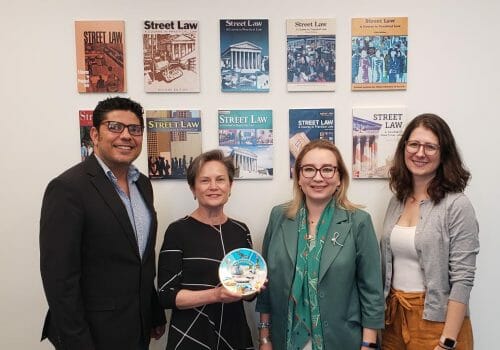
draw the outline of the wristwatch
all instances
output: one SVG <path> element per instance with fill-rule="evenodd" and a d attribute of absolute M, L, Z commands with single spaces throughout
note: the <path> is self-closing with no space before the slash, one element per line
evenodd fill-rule
<path fill-rule="evenodd" d="M 362 341 L 361 345 L 362 347 L 366 347 L 372 349 L 377 349 L 379 348 L 377 343 Z"/>
<path fill-rule="evenodd" d="M 444 336 L 441 336 L 440 339 L 440 343 L 439 345 L 443 348 L 447 350 L 452 350 L 456 348 L 457 342 L 457 341 L 451 338 L 448 338 Z"/>

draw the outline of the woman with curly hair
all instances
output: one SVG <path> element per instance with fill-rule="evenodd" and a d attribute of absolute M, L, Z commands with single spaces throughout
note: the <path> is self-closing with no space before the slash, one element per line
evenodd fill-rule
<path fill-rule="evenodd" d="M 463 192 L 471 175 L 463 164 L 450 128 L 442 118 L 433 114 L 422 114 L 413 119 L 406 128 L 398 144 L 390 174 L 390 186 L 394 194 L 387 209 L 381 242 L 382 263 L 386 301 L 386 327 L 382 337 L 382 350 L 450 350 L 454 349 L 469 350 L 473 348 L 472 328 L 469 318 L 468 302 L 474 279 L 476 256 L 479 250 L 478 225 L 472 205 Z"/>

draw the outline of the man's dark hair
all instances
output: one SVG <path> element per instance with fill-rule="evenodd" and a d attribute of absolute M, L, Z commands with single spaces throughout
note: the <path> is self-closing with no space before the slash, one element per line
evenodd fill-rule
<path fill-rule="evenodd" d="M 138 103 L 128 98 L 118 97 L 111 97 L 101 101 L 98 103 L 93 112 L 93 126 L 98 128 L 100 124 L 105 120 L 106 114 L 112 111 L 118 110 L 125 111 L 129 111 L 135 114 L 139 120 L 141 126 L 144 126 L 143 111 L 143 107 Z"/>

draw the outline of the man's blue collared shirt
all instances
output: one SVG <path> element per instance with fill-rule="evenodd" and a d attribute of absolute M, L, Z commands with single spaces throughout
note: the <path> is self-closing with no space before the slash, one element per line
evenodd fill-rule
<path fill-rule="evenodd" d="M 111 181 L 115 189 L 125 206 L 133 229 L 136 237 L 141 258 L 143 256 L 148 240 L 151 221 L 151 215 L 143 198 L 135 182 L 139 179 L 140 173 L 139 171 L 135 166 L 131 164 L 128 170 L 127 179 L 129 190 L 129 196 L 119 187 L 117 178 L 105 163 L 96 155 L 96 158 L 107 176 Z"/>

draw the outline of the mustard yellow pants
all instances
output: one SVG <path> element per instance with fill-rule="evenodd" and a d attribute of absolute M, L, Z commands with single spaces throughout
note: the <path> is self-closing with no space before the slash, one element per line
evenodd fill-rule
<path fill-rule="evenodd" d="M 425 293 L 408 293 L 392 289 L 388 298 L 385 319 L 385 329 L 382 334 L 381 350 L 433 350 L 438 343 L 440 337 L 444 326 L 444 322 L 435 322 L 422 319 L 423 314 Z M 457 345 L 456 350 L 473 350 L 473 337 L 471 323 L 469 317 L 465 317 L 457 339 Z"/>

